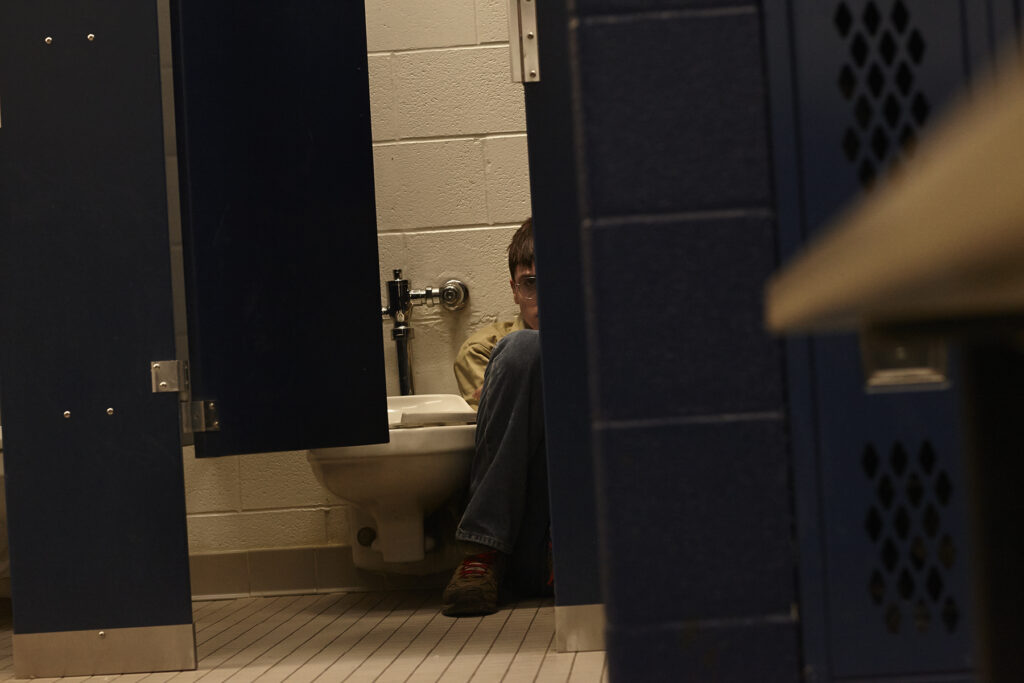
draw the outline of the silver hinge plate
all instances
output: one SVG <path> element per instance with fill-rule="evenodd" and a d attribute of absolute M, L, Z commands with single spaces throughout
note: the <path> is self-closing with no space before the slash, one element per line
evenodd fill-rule
<path fill-rule="evenodd" d="M 182 428 L 185 433 L 211 432 L 220 430 L 219 420 L 216 401 L 209 400 L 191 401 L 181 403 L 182 417 Z"/>
<path fill-rule="evenodd" d="M 153 393 L 173 393 L 189 391 L 189 378 L 187 361 L 166 360 L 151 362 L 151 377 Z"/>
<path fill-rule="evenodd" d="M 536 4 L 539 0 L 508 0 L 509 37 L 512 80 L 516 82 L 530 83 L 540 81 L 539 48 L 539 39 L 537 31 Z"/>

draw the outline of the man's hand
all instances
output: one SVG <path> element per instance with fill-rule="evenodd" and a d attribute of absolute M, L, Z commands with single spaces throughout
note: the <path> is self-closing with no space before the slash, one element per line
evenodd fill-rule
<path fill-rule="evenodd" d="M 479 401 L 481 394 L 482 390 L 482 386 L 478 388 L 477 389 L 473 395 L 473 399 Z"/>

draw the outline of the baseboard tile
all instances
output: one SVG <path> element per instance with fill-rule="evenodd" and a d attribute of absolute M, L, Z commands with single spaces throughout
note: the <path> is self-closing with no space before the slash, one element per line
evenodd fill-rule
<path fill-rule="evenodd" d="M 391 575 L 368 572 L 354 566 L 350 546 L 321 546 L 198 554 L 190 555 L 191 582 L 193 599 L 200 600 L 224 599 L 251 596 L 323 593 L 345 591 L 399 590 L 443 587 L 450 573 L 421 576 Z"/>
<path fill-rule="evenodd" d="M 579 652 L 605 650 L 605 628 L 606 622 L 604 605 L 599 603 L 582 605 L 555 605 L 555 644 L 558 652 Z"/>

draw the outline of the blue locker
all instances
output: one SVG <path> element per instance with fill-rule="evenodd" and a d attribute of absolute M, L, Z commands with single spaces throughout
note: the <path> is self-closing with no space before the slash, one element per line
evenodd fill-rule
<path fill-rule="evenodd" d="M 888 391 L 866 391 L 861 342 L 856 335 L 833 335 L 788 341 L 787 350 L 801 565 L 801 612 L 807 680 L 857 679 L 920 676 L 925 680 L 967 680 L 973 676 L 969 575 L 970 545 L 963 460 L 964 438 L 956 357 L 951 353 L 946 382 Z M 849 202 L 888 181 L 928 126 L 988 60 L 997 37 L 1006 35 L 1003 17 L 1016 18 L 1016 6 L 967 0 L 794 0 L 765 3 L 782 260 L 831 223 Z"/>

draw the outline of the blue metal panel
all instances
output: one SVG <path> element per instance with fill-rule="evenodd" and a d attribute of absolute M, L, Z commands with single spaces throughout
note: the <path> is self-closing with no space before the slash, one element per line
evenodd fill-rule
<path fill-rule="evenodd" d="M 967 560 L 969 556 L 962 457 L 963 449 L 955 368 L 951 390 L 892 394 L 866 394 L 857 338 L 845 336 L 790 343 L 788 357 L 792 415 L 802 554 L 822 553 L 822 561 L 802 559 L 803 612 L 820 629 L 807 638 L 811 624 L 805 624 L 805 648 L 811 675 L 817 678 L 900 676 L 971 670 Z M 785 154 L 776 154 L 782 251 L 787 255 L 799 241 L 823 228 L 852 198 L 882 182 L 891 165 L 910 150 L 923 129 L 969 76 L 969 66 L 987 52 L 985 6 L 954 1 L 839 0 L 831 2 L 768 3 L 772 81 L 777 151 L 791 143 Z M 795 119 L 787 123 L 786 97 L 795 97 Z M 799 196 L 799 211 L 782 198 Z M 789 45 L 777 36 L 788 31 L 793 39 Z M 785 160 L 795 146 L 797 159 Z"/>
<path fill-rule="evenodd" d="M 174 348 L 156 3 L 131 0 L 12 0 L 0 4 L 0 91 L 3 95 L 3 126 L 0 130 L 0 314 L 5 328 L 0 343 L 6 476 L 16 634 L 191 623 L 184 489 L 176 395 L 151 393 L 149 361 L 173 357 Z"/>
<path fill-rule="evenodd" d="M 220 431 L 195 434 L 199 457 L 386 442 L 387 429 L 364 8 L 360 2 L 252 0 L 242 12 L 237 3 L 175 0 L 177 106 L 193 398 L 217 401 Z"/>

